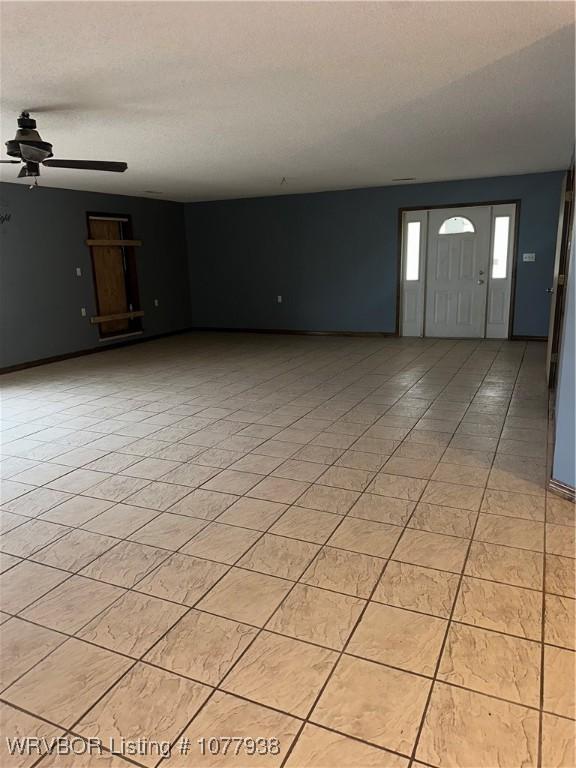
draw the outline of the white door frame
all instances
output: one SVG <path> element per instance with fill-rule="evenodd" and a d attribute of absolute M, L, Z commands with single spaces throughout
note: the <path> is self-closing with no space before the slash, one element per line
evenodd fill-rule
<path fill-rule="evenodd" d="M 429 215 L 431 211 L 448 210 L 462 208 L 490 208 L 490 246 L 488 284 L 484 330 L 484 338 L 510 338 L 513 313 L 514 281 L 517 241 L 516 227 L 518 206 L 516 201 L 490 204 L 459 204 L 417 209 L 401 209 L 400 269 L 399 292 L 399 336 L 423 337 L 425 333 L 426 289 Z M 494 253 L 497 222 L 498 217 L 508 218 L 508 238 L 505 277 L 498 277 L 494 265 Z"/>

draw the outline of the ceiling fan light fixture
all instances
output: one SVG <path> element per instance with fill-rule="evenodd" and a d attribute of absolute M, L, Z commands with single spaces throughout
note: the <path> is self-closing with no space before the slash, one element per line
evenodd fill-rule
<path fill-rule="evenodd" d="M 20 145 L 27 145 L 35 148 L 41 150 L 46 153 L 46 157 L 53 157 L 52 144 L 43 141 L 40 135 L 36 129 L 36 121 L 30 117 L 29 112 L 22 112 L 18 119 L 18 128 L 14 139 L 6 142 L 7 154 L 12 157 L 20 158 L 22 157 Z"/>
<path fill-rule="evenodd" d="M 26 162 L 21 168 L 17 178 L 37 177 L 40 176 L 40 171 L 39 164 L 31 162 Z"/>
<path fill-rule="evenodd" d="M 15 139 L 6 142 L 7 154 L 18 160 L 0 160 L 0 163 L 24 162 L 25 166 L 19 176 L 38 176 L 40 164 L 48 167 L 77 170 L 89 170 L 121 173 L 127 170 L 127 164 L 123 162 L 69 160 L 53 159 L 52 144 L 42 140 L 36 128 L 36 122 L 27 111 L 23 111 L 18 118 L 18 127 Z"/>

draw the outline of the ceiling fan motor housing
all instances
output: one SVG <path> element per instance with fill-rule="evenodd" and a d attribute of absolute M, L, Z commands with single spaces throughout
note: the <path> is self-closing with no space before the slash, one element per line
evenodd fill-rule
<path fill-rule="evenodd" d="M 7 154 L 12 157 L 21 158 L 20 144 L 28 145 L 45 151 L 49 153 L 48 157 L 53 157 L 52 144 L 43 141 L 36 129 L 36 121 L 30 117 L 28 112 L 23 112 L 18 119 L 18 128 L 15 138 L 6 142 Z"/>

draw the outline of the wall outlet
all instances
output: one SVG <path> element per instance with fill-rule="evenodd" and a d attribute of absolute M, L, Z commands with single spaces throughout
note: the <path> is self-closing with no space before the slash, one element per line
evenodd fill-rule
<path fill-rule="evenodd" d="M 87 316 L 87 312 L 85 307 L 82 307 L 81 310 L 81 315 L 82 317 L 86 317 Z"/>
<path fill-rule="evenodd" d="M 524 253 L 523 252 L 522 257 L 523 262 L 535 262 L 536 258 L 536 254 L 534 253 Z"/>
<path fill-rule="evenodd" d="M 156 297 L 154 300 L 154 307 L 158 307 L 159 305 L 159 301 Z"/>
<path fill-rule="evenodd" d="M 277 303 L 280 304 L 282 303 L 283 299 L 282 295 L 278 295 L 277 298 Z"/>
<path fill-rule="evenodd" d="M 76 267 L 76 275 L 77 277 L 81 277 L 82 276 L 82 272 L 81 267 Z"/>

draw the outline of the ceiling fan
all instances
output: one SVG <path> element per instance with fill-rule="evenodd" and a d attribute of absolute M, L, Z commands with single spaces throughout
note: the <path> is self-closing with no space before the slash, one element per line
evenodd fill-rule
<path fill-rule="evenodd" d="M 123 162 L 64 160 L 53 159 L 52 144 L 42 140 L 36 129 L 36 122 L 27 111 L 23 111 L 18 118 L 18 128 L 15 138 L 6 142 L 8 156 L 18 159 L 0 160 L 0 163 L 24 164 L 19 173 L 18 178 L 40 176 L 40 165 L 48 167 L 115 172 L 123 172 L 127 170 L 127 164 Z"/>

